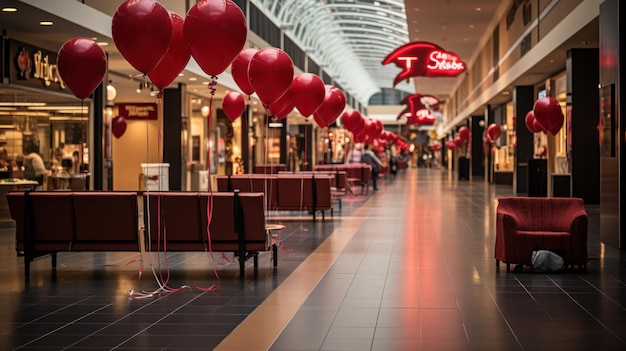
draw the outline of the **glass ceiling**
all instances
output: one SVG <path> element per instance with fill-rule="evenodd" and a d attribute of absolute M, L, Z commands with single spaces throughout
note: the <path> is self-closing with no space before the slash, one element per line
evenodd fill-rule
<path fill-rule="evenodd" d="M 391 65 L 382 66 L 383 59 L 396 48 L 409 42 L 404 4 L 403 0 L 250 0 L 264 11 L 266 15 L 283 28 L 291 28 L 285 33 L 302 48 L 341 85 L 366 106 L 370 97 L 379 92 L 381 88 L 393 88 L 393 78 L 397 73 L 397 69 Z M 415 87 L 403 81 L 394 88 L 412 93 Z"/>

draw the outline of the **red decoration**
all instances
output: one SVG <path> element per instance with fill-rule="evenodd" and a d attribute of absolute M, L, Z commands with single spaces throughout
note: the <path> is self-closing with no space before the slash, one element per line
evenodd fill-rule
<path fill-rule="evenodd" d="M 455 137 L 453 141 L 457 147 L 462 147 L 465 141 L 459 136 L 458 136 L 456 137 Z"/>
<path fill-rule="evenodd" d="M 226 94 L 222 102 L 222 108 L 224 112 L 227 116 L 230 121 L 233 121 L 242 115 L 245 110 L 245 106 L 246 106 L 244 98 L 240 93 L 236 92 L 230 92 Z"/>
<path fill-rule="evenodd" d="M 384 127 L 381 121 L 377 119 L 372 119 L 373 122 L 375 126 L 375 129 L 372 135 L 371 135 L 373 139 L 375 139 L 379 138 L 383 131 Z"/>
<path fill-rule="evenodd" d="M 292 112 L 295 107 L 294 102 L 292 96 L 292 92 L 290 87 L 278 100 L 269 106 L 269 110 L 270 114 L 276 117 L 280 120 L 284 119 L 288 114 Z"/>
<path fill-rule="evenodd" d="M 491 141 L 495 141 L 496 140 L 500 137 L 501 131 L 500 126 L 494 123 L 493 123 L 488 126 L 486 134 L 488 139 Z"/>
<path fill-rule="evenodd" d="M 490 150 L 490 143 L 488 139 L 484 139 L 482 145 L 484 154 L 488 154 Z"/>
<path fill-rule="evenodd" d="M 345 96 L 342 91 L 333 86 L 327 85 L 325 87 L 325 94 L 323 102 L 314 115 L 323 120 L 329 125 L 333 123 L 339 116 L 345 108 L 346 101 Z"/>
<path fill-rule="evenodd" d="M 112 133 L 115 137 L 119 139 L 125 133 L 127 126 L 126 120 L 122 117 L 118 116 L 112 119 Z"/>
<path fill-rule="evenodd" d="M 431 149 L 436 152 L 440 151 L 442 148 L 441 144 L 437 143 L 435 143 L 431 145 Z"/>
<path fill-rule="evenodd" d="M 347 129 L 353 132 L 354 134 L 355 130 L 354 130 L 362 121 L 364 123 L 363 118 L 359 112 L 350 108 L 342 113 L 341 118 L 342 123 L 345 127 Z"/>
<path fill-rule="evenodd" d="M 402 80 L 417 76 L 436 77 L 456 77 L 466 69 L 465 63 L 455 54 L 451 52 L 447 52 L 442 48 L 434 44 L 426 42 L 412 42 L 396 49 L 385 58 L 382 62 L 383 66 L 392 63 L 404 70 L 394 78 L 394 86 L 398 84 Z"/>
<path fill-rule="evenodd" d="M 536 121 L 545 129 L 554 135 L 558 133 L 564 122 L 564 116 L 560 105 L 557 100 L 551 97 L 545 97 L 537 100 L 534 105 L 533 109 Z"/>
<path fill-rule="evenodd" d="M 446 142 L 446 147 L 450 150 L 455 150 L 457 146 L 456 145 L 454 141 L 452 140 L 450 140 Z"/>
<path fill-rule="evenodd" d="M 317 114 L 313 114 L 313 117 L 316 123 L 322 128 L 324 128 L 328 126 L 329 124 Z"/>
<path fill-rule="evenodd" d="M 469 139 L 470 135 L 470 129 L 464 126 L 458 130 L 459 137 L 464 141 L 466 141 Z"/>
<path fill-rule="evenodd" d="M 425 125 L 433 125 L 436 120 L 436 119 L 428 109 L 424 109 L 417 111 L 415 115 L 416 116 L 415 123 Z"/>
<path fill-rule="evenodd" d="M 248 76 L 250 84 L 263 103 L 268 106 L 275 102 L 290 88 L 293 78 L 294 70 L 292 61 L 288 54 L 279 49 L 270 47 L 259 50 L 251 59 L 248 69 Z"/>
<path fill-rule="evenodd" d="M 74 38 L 63 44 L 59 51 L 57 61 L 59 73 L 64 81 L 75 96 L 81 100 L 90 96 L 96 88 L 102 81 L 106 72 L 107 63 L 104 51 L 93 40 L 84 38 Z"/>
<path fill-rule="evenodd" d="M 314 74 L 308 73 L 301 73 L 294 78 L 291 84 L 292 93 L 295 106 L 303 116 L 308 117 L 317 111 L 324 101 L 326 89 L 324 83 L 320 77 Z"/>
<path fill-rule="evenodd" d="M 172 35 L 172 23 L 168 11 L 160 4 L 153 0 L 127 0 L 120 5 L 112 19 L 112 37 L 117 48 L 125 59 L 138 71 L 146 74 L 152 71 L 164 57 L 169 47 Z"/>
<path fill-rule="evenodd" d="M 184 19 L 179 15 L 173 12 L 170 13 L 172 24 L 172 38 L 167 52 L 163 58 L 156 67 L 147 75 L 155 86 L 162 89 L 170 85 L 174 81 L 187 65 L 191 55 L 183 34 Z"/>
<path fill-rule="evenodd" d="M 188 11 L 184 26 L 184 35 L 193 57 L 204 72 L 211 76 L 217 76 L 225 70 L 243 49 L 247 36 L 247 28 L 246 19 L 240 8 L 230 0 L 200 0 Z"/>
<path fill-rule="evenodd" d="M 243 50 L 242 50 L 232 63 L 231 69 L 231 73 L 235 81 L 238 86 L 245 94 L 250 95 L 254 93 L 254 90 L 250 84 L 248 76 L 248 68 L 250 61 L 254 55 L 259 51 L 253 48 L 248 48 Z"/>

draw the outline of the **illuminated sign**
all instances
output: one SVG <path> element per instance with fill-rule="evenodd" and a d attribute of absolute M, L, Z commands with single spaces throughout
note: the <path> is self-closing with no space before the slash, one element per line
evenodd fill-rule
<path fill-rule="evenodd" d="M 118 108 L 118 115 L 123 118 L 127 120 L 158 120 L 157 103 L 121 103 L 116 105 Z"/>
<path fill-rule="evenodd" d="M 422 76 L 427 77 L 455 77 L 466 70 L 466 65 L 456 54 L 446 51 L 442 48 L 434 44 L 426 42 L 414 42 L 402 46 L 398 48 L 391 53 L 383 60 L 382 65 L 393 63 L 403 70 L 399 73 L 394 80 L 394 87 L 401 81 L 410 77 Z"/>
<path fill-rule="evenodd" d="M 435 120 L 431 113 L 431 110 L 436 111 L 439 109 L 440 99 L 432 95 L 424 95 L 416 93 L 418 94 L 407 95 L 400 103 L 405 104 L 408 106 L 398 115 L 397 120 L 403 118 L 407 118 L 407 125 L 414 124 L 433 124 Z"/>
<path fill-rule="evenodd" d="M 72 93 L 66 89 L 66 85 L 59 73 L 57 63 L 57 54 L 28 44 L 13 40 L 9 40 L 9 48 L 12 64 L 10 68 L 9 82 L 13 84 L 38 88 L 55 88 L 59 91 L 66 93 Z"/>

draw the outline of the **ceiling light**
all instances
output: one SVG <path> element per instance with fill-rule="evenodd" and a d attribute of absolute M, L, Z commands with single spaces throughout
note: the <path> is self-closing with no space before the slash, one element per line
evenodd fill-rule
<path fill-rule="evenodd" d="M 184 73 L 179 73 L 178 77 L 179 76 L 180 77 L 184 76 Z"/>
<path fill-rule="evenodd" d="M 482 12 L 482 8 L 480 7 L 476 7 L 476 11 L 480 12 L 481 10 Z"/>
<path fill-rule="evenodd" d="M 25 106 L 44 106 L 47 104 L 43 102 L 0 102 L 0 106 L 20 107 Z"/>
<path fill-rule="evenodd" d="M 2 7 L 2 12 L 17 12 L 17 8 L 11 7 L 4 7 L 3 9 Z"/>
<path fill-rule="evenodd" d="M 190 76 L 189 81 L 195 81 L 198 79 L 195 77 L 191 77 Z"/>
<path fill-rule="evenodd" d="M 41 21 L 38 23 L 42 26 L 51 26 L 53 25 L 53 21 Z"/>
<path fill-rule="evenodd" d="M 107 46 L 110 44 L 107 42 L 96 42 L 97 45 L 102 46 Z"/>
<path fill-rule="evenodd" d="M 470 28 L 472 29 L 476 27 L 472 24 L 470 24 L 469 27 Z"/>

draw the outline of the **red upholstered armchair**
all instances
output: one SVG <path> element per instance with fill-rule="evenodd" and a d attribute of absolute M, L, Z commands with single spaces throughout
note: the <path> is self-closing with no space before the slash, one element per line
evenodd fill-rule
<path fill-rule="evenodd" d="M 497 227 L 495 247 L 496 267 L 501 261 L 507 264 L 507 272 L 510 272 L 510 264 L 531 265 L 531 259 L 532 251 L 540 249 L 551 250 L 564 257 L 565 265 L 577 265 L 585 271 L 588 258 L 587 253 L 587 238 L 588 218 L 581 199 L 577 198 L 508 197 L 499 199 L 497 210 Z"/>

